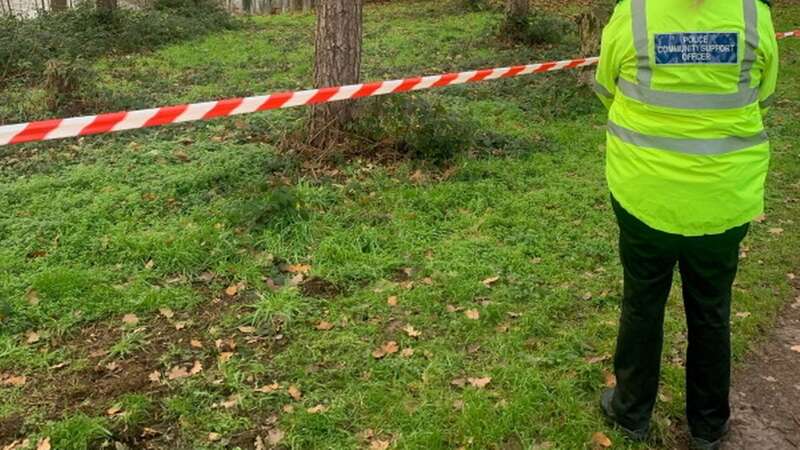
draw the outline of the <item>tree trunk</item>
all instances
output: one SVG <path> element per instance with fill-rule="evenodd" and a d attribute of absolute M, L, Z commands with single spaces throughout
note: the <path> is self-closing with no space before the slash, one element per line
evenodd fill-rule
<path fill-rule="evenodd" d="M 313 9 L 314 7 L 314 3 L 316 3 L 312 0 L 302 0 L 303 6 L 303 11 L 306 12 Z"/>
<path fill-rule="evenodd" d="M 506 0 L 506 13 L 509 18 L 519 19 L 520 18 L 526 18 L 529 13 L 529 0 Z"/>
<path fill-rule="evenodd" d="M 62 11 L 67 9 L 67 0 L 50 0 L 50 9 L 53 11 Z"/>
<path fill-rule="evenodd" d="M 315 45 L 315 88 L 359 83 L 360 78 L 362 35 L 362 0 L 318 0 Z M 336 142 L 341 129 L 353 116 L 354 105 L 350 101 L 330 103 L 316 106 L 312 109 L 309 140 L 312 145 L 323 148 L 329 147 Z"/>
<path fill-rule="evenodd" d="M 290 5 L 289 7 L 290 11 L 301 11 L 302 9 L 302 0 L 292 0 L 290 1 Z"/>
<path fill-rule="evenodd" d="M 99 10 L 110 10 L 108 11 L 115 9 L 117 6 L 117 0 L 96 0 L 96 8 Z"/>
<path fill-rule="evenodd" d="M 607 0 L 603 0 L 586 12 L 581 13 L 576 19 L 579 29 L 580 35 L 581 55 L 587 57 L 598 56 L 600 51 L 600 47 L 603 28 L 609 19 L 614 7 L 611 1 Z M 594 78 L 594 71 L 584 71 L 579 77 L 581 83 L 588 85 L 592 85 Z"/>

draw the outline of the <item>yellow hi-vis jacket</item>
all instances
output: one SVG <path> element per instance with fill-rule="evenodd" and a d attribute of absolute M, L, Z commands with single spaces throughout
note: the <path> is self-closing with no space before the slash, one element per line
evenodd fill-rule
<path fill-rule="evenodd" d="M 769 163 L 769 144 L 762 119 L 773 98 L 778 74 L 778 49 L 769 6 L 759 0 L 621 0 L 603 33 L 601 52 L 595 87 L 600 98 L 609 109 L 606 171 L 609 188 L 616 199 L 628 212 L 657 230 L 687 236 L 718 234 L 747 223 L 764 211 L 764 185 Z"/>

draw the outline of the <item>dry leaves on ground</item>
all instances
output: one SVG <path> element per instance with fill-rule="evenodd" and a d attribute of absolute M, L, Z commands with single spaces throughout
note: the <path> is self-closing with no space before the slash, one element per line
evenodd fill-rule
<path fill-rule="evenodd" d="M 334 328 L 334 324 L 331 323 L 326 321 L 321 321 L 316 325 L 316 329 L 322 331 L 328 331 Z"/>
<path fill-rule="evenodd" d="M 403 329 L 404 332 L 410 337 L 415 338 L 420 337 L 422 333 L 414 328 L 411 324 L 407 324 Z"/>
<path fill-rule="evenodd" d="M 483 377 L 481 378 L 468 378 L 468 383 L 469 381 L 470 385 L 478 389 L 483 389 L 492 381 L 492 377 Z"/>
<path fill-rule="evenodd" d="M 387 298 L 387 304 L 390 306 L 397 306 L 398 304 L 398 297 L 396 296 L 391 296 Z"/>
<path fill-rule="evenodd" d="M 134 314 L 128 313 L 130 314 L 125 314 L 122 319 L 122 322 L 127 325 L 134 325 L 138 324 L 139 320 L 139 318 Z"/>
<path fill-rule="evenodd" d="M 465 316 L 469 319 L 474 320 L 478 320 L 480 317 L 480 313 L 479 311 L 474 309 L 470 309 L 465 311 Z"/>
<path fill-rule="evenodd" d="M 394 341 L 388 341 L 378 348 L 373 351 L 372 355 L 375 359 L 379 359 L 383 358 L 388 355 L 396 353 L 399 351 L 399 345 Z"/>
<path fill-rule="evenodd" d="M 170 319 L 174 317 L 174 311 L 169 308 L 160 308 L 159 311 L 160 314 L 167 319 Z"/>
<path fill-rule="evenodd" d="M 601 432 L 595 432 L 592 436 L 592 443 L 596 446 L 603 448 L 608 448 L 612 446 L 612 442 L 608 436 Z"/>
<path fill-rule="evenodd" d="M 27 376 L 7 375 L 3 375 L 1 379 L 0 385 L 6 386 L 19 387 L 25 385 L 27 382 Z"/>
<path fill-rule="evenodd" d="M 301 399 L 302 395 L 302 393 L 297 386 L 293 385 L 289 386 L 289 387 L 287 391 L 290 396 L 296 401 Z"/>
<path fill-rule="evenodd" d="M 255 392 L 266 393 L 271 393 L 276 391 L 280 388 L 280 384 L 276 382 L 271 383 L 273 384 L 263 386 L 259 388 L 254 389 Z"/>
<path fill-rule="evenodd" d="M 500 276 L 494 276 L 483 280 L 482 283 L 485 287 L 489 288 L 500 279 Z"/>
<path fill-rule="evenodd" d="M 324 405 L 320 404 L 319 404 L 315 406 L 307 409 L 308 414 L 317 414 L 322 413 L 328 410 L 328 407 Z"/>
<path fill-rule="evenodd" d="M 38 441 L 36 448 L 36 450 L 51 450 L 51 448 L 50 437 L 46 437 Z"/>

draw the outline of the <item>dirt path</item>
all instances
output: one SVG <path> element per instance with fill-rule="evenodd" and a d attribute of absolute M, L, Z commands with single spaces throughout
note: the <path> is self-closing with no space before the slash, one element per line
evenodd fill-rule
<path fill-rule="evenodd" d="M 732 392 L 733 414 L 731 434 L 724 449 L 792 450 L 800 448 L 800 352 L 793 351 L 791 347 L 800 345 L 800 283 L 797 283 L 796 297 L 793 303 L 783 311 L 774 329 L 765 343 L 751 355 L 746 365 L 735 373 Z"/>

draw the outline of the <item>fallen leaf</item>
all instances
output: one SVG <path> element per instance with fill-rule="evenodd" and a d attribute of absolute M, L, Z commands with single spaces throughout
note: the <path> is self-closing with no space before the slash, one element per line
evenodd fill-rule
<path fill-rule="evenodd" d="M 310 272 L 311 266 L 306 264 L 291 264 L 286 267 L 287 272 L 306 275 Z"/>
<path fill-rule="evenodd" d="M 202 341 L 195 339 L 191 339 L 190 342 L 190 346 L 197 349 L 201 349 L 203 348 L 203 344 Z"/>
<path fill-rule="evenodd" d="M 296 385 L 290 385 L 287 391 L 290 396 L 295 400 L 298 401 L 302 396 L 302 394 L 298 387 L 294 386 Z"/>
<path fill-rule="evenodd" d="M 159 311 L 160 314 L 167 319 L 170 319 L 174 317 L 174 312 L 169 308 L 160 308 Z"/>
<path fill-rule="evenodd" d="M 792 351 L 800 353 L 800 345 L 794 345 L 796 346 L 792 346 L 791 349 Z"/>
<path fill-rule="evenodd" d="M 39 302 L 38 292 L 34 289 L 30 289 L 26 294 L 26 298 L 29 304 L 34 306 L 38 304 Z"/>
<path fill-rule="evenodd" d="M 504 323 L 500 323 L 496 328 L 496 331 L 500 333 L 504 333 L 508 332 L 510 327 L 509 324 Z"/>
<path fill-rule="evenodd" d="M 257 436 L 254 442 L 254 450 L 266 450 L 266 446 L 265 445 L 262 437 L 261 436 Z"/>
<path fill-rule="evenodd" d="M 582 298 L 584 301 L 588 301 L 592 299 L 593 298 L 593 294 L 590 292 L 586 292 L 582 297 Z"/>
<path fill-rule="evenodd" d="M 234 394 L 230 396 L 224 401 L 220 404 L 226 409 L 230 409 L 236 406 L 239 402 L 241 398 L 241 396 L 237 394 Z"/>
<path fill-rule="evenodd" d="M 117 363 L 117 362 L 112 361 L 104 366 L 106 369 L 112 372 L 117 370 L 119 367 Z"/>
<path fill-rule="evenodd" d="M 144 267 L 149 270 L 153 268 L 155 264 L 155 262 L 151 259 L 145 263 Z"/>
<path fill-rule="evenodd" d="M 600 432 L 595 432 L 592 436 L 592 443 L 596 445 L 604 448 L 608 448 L 612 446 L 612 442 L 604 433 Z"/>
<path fill-rule="evenodd" d="M 322 331 L 328 331 L 334 328 L 334 326 L 332 323 L 325 321 L 321 321 L 316 325 L 316 329 Z"/>
<path fill-rule="evenodd" d="M 283 440 L 285 433 L 279 429 L 276 428 L 269 430 L 267 439 L 270 444 L 274 446 L 278 444 Z"/>
<path fill-rule="evenodd" d="M 781 235 L 784 231 L 784 229 L 779 227 L 774 227 L 776 228 L 771 228 L 767 231 L 771 234 L 774 235 Z"/>
<path fill-rule="evenodd" d="M 122 322 L 128 325 L 134 325 L 138 324 L 139 320 L 139 319 L 135 314 L 131 314 L 129 313 L 130 314 L 125 314 L 122 319 Z"/>
<path fill-rule="evenodd" d="M 256 332 L 256 328 L 251 326 L 241 326 L 237 329 L 241 332 L 247 334 L 251 334 Z"/>
<path fill-rule="evenodd" d="M 38 441 L 36 448 L 36 450 L 51 450 L 51 448 L 50 437 L 46 437 Z"/>
<path fill-rule="evenodd" d="M 483 389 L 484 388 L 491 382 L 492 378 L 490 377 L 485 377 L 481 378 L 468 378 L 468 382 L 474 387 L 479 389 Z"/>
<path fill-rule="evenodd" d="M 465 405 L 465 402 L 462 400 L 454 400 L 452 405 L 455 410 L 463 410 Z"/>
<path fill-rule="evenodd" d="M 766 216 L 765 214 L 761 214 L 754 219 L 754 221 L 758 223 L 762 223 L 766 221 Z"/>
<path fill-rule="evenodd" d="M 152 382 L 157 383 L 161 381 L 161 375 L 160 371 L 156 370 L 148 375 L 148 379 Z"/>
<path fill-rule="evenodd" d="M 613 373 L 607 372 L 606 371 L 604 375 L 605 381 L 605 386 L 612 388 L 616 386 L 616 377 Z"/>
<path fill-rule="evenodd" d="M 180 322 L 176 322 L 175 321 L 174 326 L 177 331 L 179 331 L 183 329 L 187 326 L 187 322 L 181 321 Z"/>
<path fill-rule="evenodd" d="M 208 441 L 213 442 L 217 441 L 221 439 L 221 435 L 218 433 L 214 432 L 210 432 L 208 435 Z"/>
<path fill-rule="evenodd" d="M 36 343 L 40 340 L 40 336 L 38 332 L 32 331 L 28 331 L 26 334 L 26 343 L 28 344 L 32 344 Z"/>
<path fill-rule="evenodd" d="M 429 285 L 433 285 L 433 281 L 431 277 L 426 277 L 421 280 L 423 284 Z"/>
<path fill-rule="evenodd" d="M 765 380 L 772 383 L 777 382 L 777 379 L 775 377 L 771 376 L 767 376 L 765 377 L 761 377 Z"/>
<path fill-rule="evenodd" d="M 192 375 L 202 372 L 203 368 L 202 364 L 200 361 L 196 360 L 193 365 L 193 366 L 189 372 Z"/>
<path fill-rule="evenodd" d="M 372 450 L 385 450 L 389 448 L 390 443 L 391 442 L 378 439 L 371 441 L 369 449 Z"/>
<path fill-rule="evenodd" d="M 500 279 L 500 276 L 494 276 L 483 280 L 482 283 L 488 288 L 489 288 Z"/>
<path fill-rule="evenodd" d="M 454 313 L 463 310 L 463 308 L 461 307 L 457 307 L 453 305 L 448 304 L 446 307 L 447 311 L 450 313 Z"/>
<path fill-rule="evenodd" d="M 27 376 L 20 376 L 10 375 L 2 380 L 2 384 L 5 386 L 10 386 L 17 387 L 25 385 L 27 381 Z"/>
<path fill-rule="evenodd" d="M 751 316 L 751 314 L 752 313 L 744 311 L 746 312 L 738 312 L 734 315 L 738 318 L 747 318 Z"/>
<path fill-rule="evenodd" d="M 270 393 L 274 392 L 280 388 L 280 387 L 279 383 L 275 382 L 271 384 L 263 386 L 259 388 L 254 389 L 255 392 L 266 393 Z"/>
<path fill-rule="evenodd" d="M 394 341 L 389 341 L 385 343 L 384 343 L 382 347 L 382 350 L 387 354 L 393 354 L 398 352 L 399 348 L 398 344 Z"/>
<path fill-rule="evenodd" d="M 451 381 L 451 385 L 459 387 L 463 387 L 466 385 L 467 381 L 466 379 L 462 378 L 456 378 Z"/>
<path fill-rule="evenodd" d="M 414 353 L 414 349 L 412 348 L 404 348 L 400 353 L 400 355 L 404 358 L 410 358 Z"/>
<path fill-rule="evenodd" d="M 586 362 L 590 364 L 596 364 L 610 359 L 611 355 L 607 354 L 603 354 L 605 355 L 591 356 L 586 358 Z"/>
<path fill-rule="evenodd" d="M 389 296 L 387 300 L 387 304 L 390 306 L 397 306 L 398 304 L 398 297 L 396 296 Z"/>
<path fill-rule="evenodd" d="M 189 371 L 185 367 L 179 366 L 174 366 L 169 372 L 167 376 L 169 380 L 181 379 L 190 376 Z"/>
<path fill-rule="evenodd" d="M 325 412 L 328 408 L 327 406 L 320 404 L 313 407 L 307 409 L 307 412 L 311 414 L 316 414 Z"/>
<path fill-rule="evenodd" d="M 415 338 L 420 337 L 422 333 L 414 328 L 411 324 L 407 324 L 403 329 L 409 337 Z"/>
<path fill-rule="evenodd" d="M 480 315 L 479 311 L 474 309 L 470 309 L 465 311 L 465 314 L 468 319 L 474 320 L 478 320 L 480 317 Z"/>
<path fill-rule="evenodd" d="M 106 414 L 109 416 L 113 416 L 118 414 L 122 412 L 122 408 L 119 406 L 115 405 L 107 409 Z"/>
<path fill-rule="evenodd" d="M 225 289 L 225 294 L 230 297 L 236 296 L 237 295 L 239 290 L 239 286 L 236 284 L 234 284 Z"/>
<path fill-rule="evenodd" d="M 229 361 L 232 357 L 234 353 L 232 352 L 221 352 L 218 357 L 218 361 L 221 363 L 225 363 Z"/>
<path fill-rule="evenodd" d="M 290 404 L 287 404 L 283 406 L 282 409 L 285 413 L 289 413 L 289 414 L 294 412 L 294 406 Z"/>

